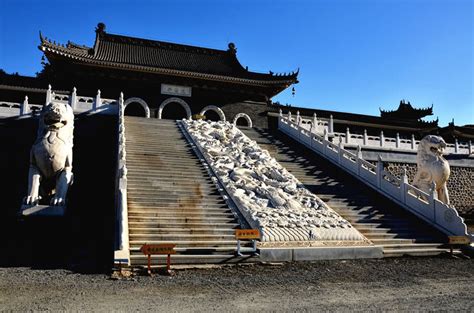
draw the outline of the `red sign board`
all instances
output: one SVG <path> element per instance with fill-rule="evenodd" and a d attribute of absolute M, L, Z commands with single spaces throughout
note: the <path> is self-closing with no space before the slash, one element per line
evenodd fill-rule
<path fill-rule="evenodd" d="M 236 229 L 235 234 L 236 239 L 242 240 L 243 239 L 259 239 L 260 237 L 260 233 L 258 229 Z"/>
<path fill-rule="evenodd" d="M 163 255 L 176 254 L 176 251 L 173 249 L 177 246 L 174 244 L 146 244 L 141 247 L 141 252 L 146 255 L 151 255 L 156 254 Z"/>

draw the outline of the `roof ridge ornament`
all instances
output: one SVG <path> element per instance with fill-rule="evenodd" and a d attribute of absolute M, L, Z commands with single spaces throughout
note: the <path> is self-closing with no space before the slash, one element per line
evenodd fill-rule
<path fill-rule="evenodd" d="M 232 42 L 231 41 L 228 45 L 228 50 L 226 51 L 232 52 L 230 53 L 236 54 L 237 50 L 237 49 L 234 43 Z"/>
<path fill-rule="evenodd" d="M 96 29 L 96 33 L 101 34 L 105 33 L 106 26 L 103 22 L 99 22 L 97 25 Z"/>

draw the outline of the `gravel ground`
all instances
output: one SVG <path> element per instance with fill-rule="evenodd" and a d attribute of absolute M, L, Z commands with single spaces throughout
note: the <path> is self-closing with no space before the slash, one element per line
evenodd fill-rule
<path fill-rule="evenodd" d="M 147 310 L 179 312 L 196 311 L 243 311 L 374 311 L 385 310 L 408 311 L 445 310 L 472 311 L 474 307 L 474 295 L 472 291 L 474 272 L 474 261 L 470 259 L 460 259 L 446 256 L 434 258 L 408 258 L 373 260 L 327 261 L 293 263 L 278 265 L 254 265 L 201 269 L 178 270 L 173 277 L 156 275 L 152 277 L 136 275 L 129 278 L 115 279 L 105 274 L 80 274 L 62 269 L 0 268 L 0 309 L 10 311 L 41 310 L 107 311 L 143 311 Z"/>

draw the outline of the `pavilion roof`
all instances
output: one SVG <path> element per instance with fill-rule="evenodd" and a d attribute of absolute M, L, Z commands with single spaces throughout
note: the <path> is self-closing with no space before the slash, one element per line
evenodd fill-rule
<path fill-rule="evenodd" d="M 48 56 L 68 58 L 77 62 L 81 62 L 93 65 L 122 69 L 156 73 L 161 74 L 221 81 L 251 85 L 268 86 L 281 86 L 285 88 L 292 84 L 297 82 L 298 71 L 286 74 L 262 73 L 252 72 L 242 66 L 237 58 L 235 45 L 230 43 L 227 50 L 220 50 L 145 39 L 106 33 L 104 24 L 99 23 L 96 32 L 96 39 L 93 47 L 82 46 L 68 41 L 67 45 L 58 44 L 40 35 L 41 43 L 39 47 Z"/>

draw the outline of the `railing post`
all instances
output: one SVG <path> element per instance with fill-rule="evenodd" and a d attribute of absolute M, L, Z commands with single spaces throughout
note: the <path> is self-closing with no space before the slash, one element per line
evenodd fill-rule
<path fill-rule="evenodd" d="M 381 131 L 380 134 L 380 147 L 383 147 L 384 145 L 384 140 L 385 142 L 383 131 Z"/>
<path fill-rule="evenodd" d="M 348 126 L 346 129 L 346 141 L 345 139 L 346 144 L 349 144 L 350 142 L 350 131 Z"/>
<path fill-rule="evenodd" d="M 52 98 L 52 93 L 51 86 L 49 83 L 48 88 L 46 94 L 46 100 L 45 105 L 46 105 L 50 103 Z"/>
<path fill-rule="evenodd" d="M 455 138 L 455 153 L 458 153 L 459 151 L 459 145 L 458 140 L 459 139 Z"/>
<path fill-rule="evenodd" d="M 398 131 L 396 134 L 396 148 L 400 148 L 400 137 Z"/>
<path fill-rule="evenodd" d="M 291 111 L 288 111 L 288 118 L 289 122 L 291 122 L 292 114 L 291 116 Z"/>
<path fill-rule="evenodd" d="M 383 177 L 383 162 L 381 157 L 379 153 L 377 160 L 376 174 L 377 178 L 377 186 L 380 190 L 381 188 L 381 184 Z"/>
<path fill-rule="evenodd" d="M 301 119 L 300 112 L 298 111 L 297 110 L 296 119 L 296 123 L 299 128 L 301 121 Z"/>
<path fill-rule="evenodd" d="M 469 140 L 468 145 L 468 154 L 472 154 L 473 152 L 473 148 L 471 140 Z"/>
<path fill-rule="evenodd" d="M 101 98 L 101 93 L 100 89 L 99 89 L 95 98 L 94 104 L 93 105 L 93 109 L 94 111 L 102 105 Z"/>
<path fill-rule="evenodd" d="M 363 140 L 363 145 L 366 146 L 368 145 L 368 138 L 367 131 L 368 130 L 364 129 Z"/>
<path fill-rule="evenodd" d="M 414 134 L 412 134 L 411 139 L 411 149 L 414 150 L 415 150 L 416 146 L 415 138 Z"/>
<path fill-rule="evenodd" d="M 328 129 L 328 131 L 331 135 L 334 131 L 334 126 L 333 117 L 334 116 L 330 115 Z"/>
<path fill-rule="evenodd" d="M 342 151 L 344 147 L 343 144 L 343 142 L 342 137 L 339 137 L 338 152 L 338 164 L 342 165 L 342 159 L 343 155 Z"/>
<path fill-rule="evenodd" d="M 28 114 L 29 112 L 28 96 L 25 96 L 25 98 L 20 107 L 20 116 L 22 116 Z"/>
<path fill-rule="evenodd" d="M 317 134 L 317 130 L 318 126 L 317 116 L 315 112 L 313 115 L 312 127 L 313 128 L 312 131 L 314 134 Z"/>
<path fill-rule="evenodd" d="M 363 159 L 361 150 L 361 146 L 359 145 L 358 144 L 356 153 L 357 165 L 357 172 L 360 177 L 360 169 L 361 167 L 360 162 L 361 164 L 360 160 Z"/>
<path fill-rule="evenodd" d="M 70 100 L 70 105 L 73 109 L 73 111 L 76 107 L 77 95 L 77 90 L 74 86 L 73 90 Z"/>
<path fill-rule="evenodd" d="M 406 169 L 404 166 L 403 171 L 400 184 L 400 193 L 401 199 L 403 203 L 406 203 L 406 197 L 407 189 L 406 187 L 408 183 L 408 178 Z"/>
<path fill-rule="evenodd" d="M 433 181 L 431 185 L 431 188 L 429 198 L 429 203 L 430 205 L 433 209 L 433 220 L 436 224 L 436 216 L 435 207 L 436 209 L 435 199 L 437 199 L 436 183 Z"/>
<path fill-rule="evenodd" d="M 323 134 L 324 140 L 326 140 L 327 142 L 328 138 L 328 132 L 327 128 L 325 128 Z"/>
<path fill-rule="evenodd" d="M 283 114 L 282 109 L 279 109 L 279 116 L 282 117 L 283 117 Z"/>

